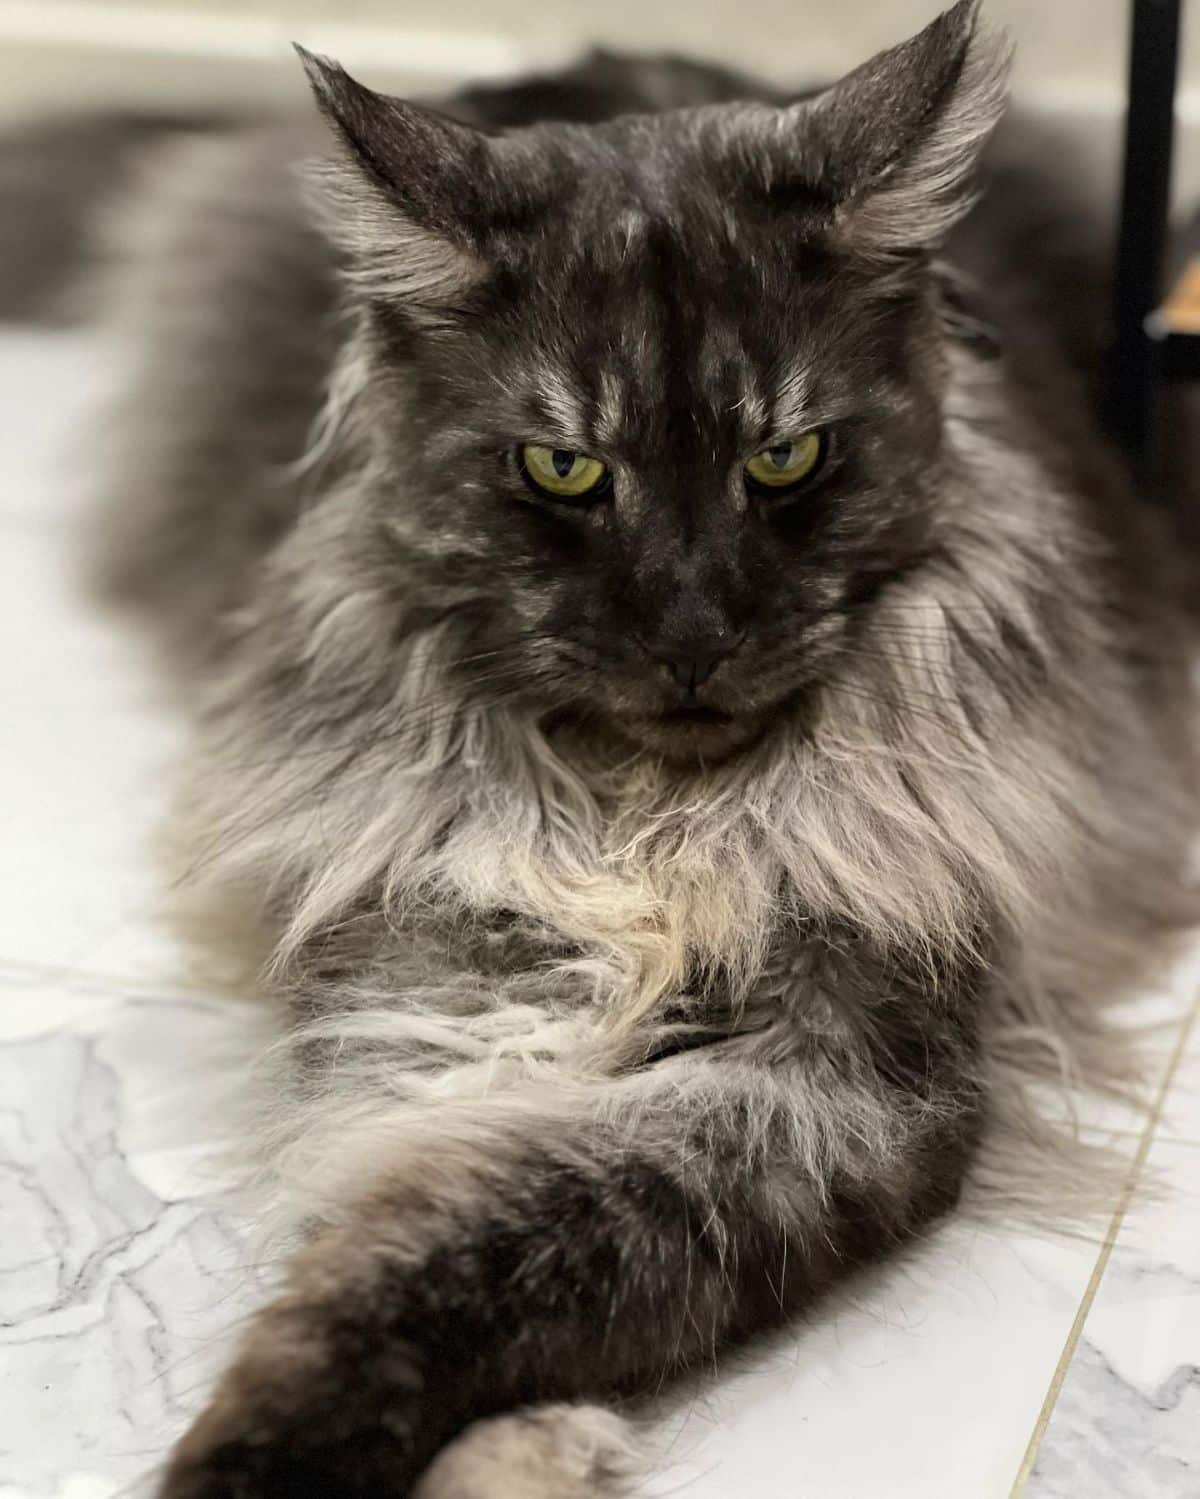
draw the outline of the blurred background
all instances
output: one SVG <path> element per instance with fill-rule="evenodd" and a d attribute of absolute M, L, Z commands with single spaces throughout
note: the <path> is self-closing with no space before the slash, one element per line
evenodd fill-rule
<path fill-rule="evenodd" d="M 425 92 L 466 76 L 495 76 L 554 63 L 593 42 L 639 49 L 675 49 L 734 63 L 780 80 L 803 82 L 835 75 L 872 52 L 914 31 L 942 7 L 934 0 L 716 0 L 424 0 L 40 0 L 0 0 L 0 113 L 11 117 L 63 107 L 110 104 L 187 109 L 301 102 L 303 95 L 288 44 L 293 39 L 335 55 L 376 82 Z M 1128 0 L 985 0 L 985 14 L 1011 31 L 1019 46 L 1018 89 L 1045 107 L 1108 116 L 1118 114 L 1123 96 Z M 1200 122 L 1200 19 L 1185 34 L 1179 110 L 1185 128 Z"/>
<path fill-rule="evenodd" d="M 307 107 L 305 93 L 289 44 L 293 39 L 337 57 L 367 82 L 397 92 L 429 95 L 465 79 L 493 78 L 554 66 L 593 44 L 641 50 L 673 50 L 721 60 L 784 83 L 804 84 L 833 78 L 877 50 L 919 29 L 947 0 L 702 0 L 400 0 L 0 0 L 0 122 L 98 107 L 178 113 L 247 112 Z M 984 0 L 985 16 L 1011 33 L 1019 49 L 1014 92 L 1028 106 L 1066 116 L 1080 127 L 1115 189 L 1119 124 L 1124 105 L 1129 0 Z M 1200 16 L 1184 27 L 1173 197 L 1190 208 L 1200 184 Z"/>

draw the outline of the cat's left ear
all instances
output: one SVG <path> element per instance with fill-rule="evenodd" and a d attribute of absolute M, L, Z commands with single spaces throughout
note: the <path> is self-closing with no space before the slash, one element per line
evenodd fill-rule
<path fill-rule="evenodd" d="M 865 251 L 887 254 L 934 249 L 972 204 L 972 176 L 979 153 L 1005 109 L 1011 50 L 1004 40 L 983 32 L 978 25 L 979 0 L 960 0 L 913 38 L 876 56 L 815 99 L 793 107 L 807 150 L 815 153 L 822 189 L 834 200 L 836 221 L 850 242 Z"/>
<path fill-rule="evenodd" d="M 495 207 L 487 198 L 495 179 L 488 136 L 432 110 L 373 91 L 352 78 L 339 64 L 296 47 L 321 110 L 332 127 L 340 151 L 334 160 L 322 164 L 318 182 L 319 208 L 327 233 L 346 252 L 346 277 L 366 295 L 434 318 L 457 305 L 488 272 L 480 252 L 481 228 Z"/>

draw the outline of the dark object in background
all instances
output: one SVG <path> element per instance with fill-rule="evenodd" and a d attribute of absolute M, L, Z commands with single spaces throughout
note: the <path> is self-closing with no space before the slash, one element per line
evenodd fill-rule
<path fill-rule="evenodd" d="M 1160 499 L 1169 491 L 1163 480 L 1156 398 L 1160 383 L 1200 377 L 1200 272 L 1188 273 L 1200 250 L 1200 239 L 1194 231 L 1185 238 L 1183 272 L 1176 289 L 1161 307 L 1162 282 L 1169 235 L 1170 192 L 1181 0 L 1133 0 L 1124 175 L 1115 288 L 1115 331 L 1112 378 L 1112 413 L 1116 432 L 1140 468 L 1143 492 L 1151 499 Z"/>

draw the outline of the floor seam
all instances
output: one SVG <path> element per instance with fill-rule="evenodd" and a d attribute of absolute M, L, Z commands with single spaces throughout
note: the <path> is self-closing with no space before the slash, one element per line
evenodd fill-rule
<path fill-rule="evenodd" d="M 1189 1013 L 1183 1020 L 1141 1136 L 1138 1150 L 1131 1164 L 1108 1226 L 1102 1246 L 1082 1296 L 1009 1494 L 1008 1499 L 1020 1499 L 1035 1465 L 1042 1443 L 1119 1235 L 1162 1119 L 1169 1091 L 1200 1013 L 1199 993 Z"/>

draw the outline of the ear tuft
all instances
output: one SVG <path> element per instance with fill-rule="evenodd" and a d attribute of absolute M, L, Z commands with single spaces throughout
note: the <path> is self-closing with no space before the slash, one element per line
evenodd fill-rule
<path fill-rule="evenodd" d="M 820 141 L 824 176 L 837 204 L 837 217 L 845 233 L 864 249 L 889 254 L 937 247 L 972 204 L 971 180 L 978 156 L 1005 109 L 1011 54 L 1009 43 L 982 30 L 978 24 L 979 0 L 961 0 L 911 39 L 871 59 L 807 106 L 807 125 Z"/>
<path fill-rule="evenodd" d="M 330 238 L 347 253 L 346 280 L 371 299 L 391 301 L 420 317 L 445 314 L 487 273 L 477 250 L 472 219 L 487 172 L 487 140 L 481 133 L 422 107 L 373 91 L 353 78 L 339 64 L 294 44 L 318 103 L 341 148 L 336 158 L 316 165 L 317 212 Z"/>

